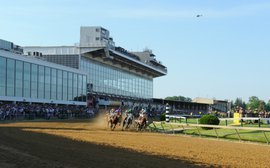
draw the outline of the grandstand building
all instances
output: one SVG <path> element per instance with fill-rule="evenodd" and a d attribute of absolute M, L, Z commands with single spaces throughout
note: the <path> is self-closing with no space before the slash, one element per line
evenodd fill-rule
<path fill-rule="evenodd" d="M 78 69 L 72 68 L 65 66 L 52 63 L 39 59 L 22 55 L 23 51 L 22 47 L 21 47 L 10 42 L 4 40 L 0 40 L 0 101 L 20 102 L 37 103 L 69 104 L 76 105 L 86 105 L 86 85 L 87 73 Z"/>
<path fill-rule="evenodd" d="M 77 102 L 78 99 L 86 102 L 90 105 L 121 105 L 125 103 L 144 102 L 151 101 L 153 97 L 153 79 L 167 74 L 167 68 L 161 62 L 156 60 L 155 55 L 148 49 L 142 52 L 130 52 L 123 48 L 115 45 L 115 43 L 110 35 L 109 31 L 101 27 L 81 27 L 80 32 L 80 42 L 72 46 L 31 46 L 23 47 L 24 56 L 7 51 L 0 51 L 6 53 L 6 55 L 13 55 L 17 59 L 22 58 L 31 65 L 31 73 L 32 71 L 32 66 L 38 69 L 36 83 L 38 84 L 43 81 L 46 87 L 46 82 L 50 82 L 50 95 L 46 95 L 48 87 L 41 91 L 39 86 L 33 85 L 36 89 L 37 94 L 26 95 L 29 99 L 44 99 L 54 101 L 59 99 L 67 101 Z M 49 79 L 44 78 L 40 81 L 39 68 L 42 64 L 45 69 L 44 75 L 48 73 L 45 67 L 51 68 L 48 72 Z M 13 79 L 14 85 L 14 92 L 16 89 L 16 74 Z M 16 63 L 11 67 L 16 72 Z M 44 95 L 39 95 L 38 93 L 44 90 Z M 5 91 L 5 96 L 10 95 L 9 92 Z M 26 97 L 25 95 L 19 94 L 18 96 Z M 2 57 L 7 62 L 8 58 Z M 16 93 L 11 95 L 17 97 Z M 35 78 L 30 78 L 30 82 Z M 58 98 L 58 91 L 60 95 Z"/>
<path fill-rule="evenodd" d="M 218 100 L 214 99 L 202 98 L 198 97 L 194 99 L 193 98 L 192 102 L 197 103 L 204 103 L 209 105 L 209 110 L 212 111 L 224 112 L 226 113 L 231 110 L 230 107 L 230 106 L 227 100 Z"/>

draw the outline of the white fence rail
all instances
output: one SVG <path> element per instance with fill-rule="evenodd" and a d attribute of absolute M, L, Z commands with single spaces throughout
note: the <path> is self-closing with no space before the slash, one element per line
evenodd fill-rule
<path fill-rule="evenodd" d="M 265 133 L 266 132 L 270 132 L 270 128 L 264 128 L 246 127 L 241 127 L 229 126 L 211 125 L 197 124 L 179 123 L 175 123 L 169 122 L 171 123 L 166 123 L 166 124 L 170 126 L 172 132 L 173 132 L 174 134 L 175 130 L 173 126 L 174 125 L 176 125 L 181 127 L 184 133 L 185 133 L 185 130 L 193 128 L 196 128 L 200 136 L 202 135 L 199 128 L 203 128 L 202 127 L 206 128 L 210 128 L 214 129 L 215 133 L 216 133 L 216 137 L 219 138 L 219 136 L 217 130 L 218 129 L 230 129 L 235 130 L 236 133 L 240 142 L 242 139 L 239 133 L 239 130 L 259 131 L 261 131 L 263 134 L 267 144 L 269 144 L 269 140 Z M 158 129 L 157 125 L 160 124 L 162 128 L 162 129 L 165 133 L 164 125 L 165 123 L 163 122 L 158 122 L 154 121 L 153 124 L 154 128 L 157 129 Z"/>

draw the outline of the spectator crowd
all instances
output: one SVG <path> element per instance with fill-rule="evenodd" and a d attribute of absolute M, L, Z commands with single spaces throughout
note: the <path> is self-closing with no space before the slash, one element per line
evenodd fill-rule
<path fill-rule="evenodd" d="M 96 112 L 96 110 L 92 108 L 89 108 L 85 106 L 67 105 L 44 104 L 40 104 L 18 103 L 14 103 L 0 102 L 0 120 L 7 120 L 38 119 L 47 119 L 47 120 L 55 118 L 61 119 L 82 118 L 89 118 L 94 116 Z"/>

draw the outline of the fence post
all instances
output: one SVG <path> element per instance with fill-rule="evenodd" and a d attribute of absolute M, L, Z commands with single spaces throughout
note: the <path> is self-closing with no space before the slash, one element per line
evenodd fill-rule
<path fill-rule="evenodd" d="M 158 130 L 154 122 L 153 121 L 154 130 L 158 131 Z"/>
<path fill-rule="evenodd" d="M 217 136 L 217 140 L 219 138 L 216 128 L 214 128 L 214 130 Z"/>
<path fill-rule="evenodd" d="M 266 140 L 266 141 L 269 146 L 269 141 L 264 131 L 262 131 Z"/>
<path fill-rule="evenodd" d="M 185 129 L 183 125 L 182 124 L 183 131 L 186 136 L 186 134 Z"/>
<path fill-rule="evenodd" d="M 258 126 L 261 127 L 260 118 L 258 120 Z"/>
<path fill-rule="evenodd" d="M 241 140 L 241 138 L 239 133 L 236 128 L 235 130 L 238 136 L 239 140 L 240 142 Z"/>
<path fill-rule="evenodd" d="M 165 130 L 163 126 L 163 123 L 161 121 L 161 126 L 163 130 L 163 132 L 164 134 Z"/>
<path fill-rule="evenodd" d="M 201 134 L 198 127 L 196 126 L 198 132 L 200 137 L 201 137 Z"/>
<path fill-rule="evenodd" d="M 168 103 L 166 105 L 166 112 L 165 116 L 166 118 L 166 122 L 169 122 L 170 119 L 169 116 L 170 107 Z"/>
<path fill-rule="evenodd" d="M 173 126 L 170 124 L 171 129 L 173 130 L 173 134 L 175 134 L 175 132 Z"/>

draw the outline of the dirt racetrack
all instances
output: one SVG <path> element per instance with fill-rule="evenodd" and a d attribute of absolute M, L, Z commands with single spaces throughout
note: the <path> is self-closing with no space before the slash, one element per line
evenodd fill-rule
<path fill-rule="evenodd" d="M 106 130 L 103 121 L 93 122 L 93 120 L 79 120 L 71 121 L 67 120 L 65 121 L 58 121 L 40 122 L 34 121 L 30 122 L 0 123 L 0 168 L 15 168 L 19 167 L 26 168 L 45 168 L 59 167 L 68 168 L 77 167 L 82 168 L 86 167 L 101 168 L 109 167 L 112 168 L 117 167 L 142 168 L 151 167 L 155 168 L 188 167 L 270 167 L 270 147 L 266 145 L 237 142 L 193 137 L 181 135 L 173 135 L 142 132 L 128 132 L 117 129 L 113 131 Z"/>

